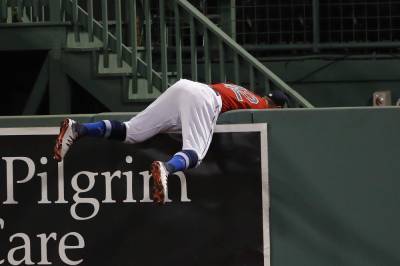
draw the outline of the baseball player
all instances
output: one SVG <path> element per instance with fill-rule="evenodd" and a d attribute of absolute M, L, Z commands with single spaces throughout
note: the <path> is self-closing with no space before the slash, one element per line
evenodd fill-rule
<path fill-rule="evenodd" d="M 117 140 L 132 144 L 142 142 L 161 132 L 182 132 L 182 150 L 173 155 L 168 162 L 154 161 L 151 166 L 151 173 L 154 180 L 153 195 L 154 201 L 164 203 L 168 175 L 180 171 L 198 166 L 203 159 L 209 147 L 219 114 L 232 110 L 241 109 L 255 109 L 282 108 L 288 100 L 287 96 L 279 91 L 274 91 L 264 98 L 240 86 L 233 84 L 215 84 L 209 85 L 184 79 L 181 79 L 170 87 L 144 110 L 128 121 L 124 122 L 105 120 L 92 123 L 80 123 L 68 118 L 62 122 L 54 149 L 54 159 L 60 161 L 64 158 L 70 147 L 77 139 L 88 136 Z"/>

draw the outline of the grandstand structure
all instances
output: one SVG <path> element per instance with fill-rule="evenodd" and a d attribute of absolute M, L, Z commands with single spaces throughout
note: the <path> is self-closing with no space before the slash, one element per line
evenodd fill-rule
<path fill-rule="evenodd" d="M 86 112 L 85 107 L 79 104 L 79 99 L 85 97 L 99 110 L 117 111 L 140 110 L 154 99 L 172 83 L 181 77 L 209 83 L 227 81 L 237 83 L 263 94 L 272 89 L 281 89 L 292 96 L 292 107 L 333 106 L 361 106 L 370 105 L 370 97 L 374 91 L 388 89 L 397 98 L 397 76 L 381 68 L 391 69 L 396 62 L 396 54 L 399 44 L 399 4 L 395 1 L 303 1 L 203 1 L 45 1 L 1 0 L 0 5 L 0 50 L 10 62 L 21 61 L 26 70 L 33 73 L 28 84 L 23 84 L 18 95 L 10 96 L 20 99 L 20 103 L 7 114 L 73 113 Z M 15 72 L 22 64 L 10 65 L 10 72 Z M 48 95 L 50 100 L 41 101 Z M 56 100 L 62 95 L 63 102 Z"/>

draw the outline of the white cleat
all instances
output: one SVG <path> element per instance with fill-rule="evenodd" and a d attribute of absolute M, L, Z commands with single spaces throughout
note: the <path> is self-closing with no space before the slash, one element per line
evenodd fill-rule
<path fill-rule="evenodd" d="M 167 178 L 169 173 L 165 167 L 163 162 L 159 161 L 154 161 L 151 166 L 151 172 L 153 179 L 154 183 L 153 192 L 153 200 L 158 203 L 165 203 L 165 197 L 167 190 Z"/>
<path fill-rule="evenodd" d="M 54 147 L 54 159 L 57 161 L 62 161 L 69 149 L 72 144 L 74 143 L 78 136 L 78 134 L 75 129 L 75 125 L 77 122 L 71 119 L 66 118 L 61 124 L 59 134 L 56 140 L 56 143 Z"/>

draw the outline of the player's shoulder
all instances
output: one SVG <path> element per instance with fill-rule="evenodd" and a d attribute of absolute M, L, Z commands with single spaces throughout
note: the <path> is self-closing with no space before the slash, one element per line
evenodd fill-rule
<path fill-rule="evenodd" d="M 212 86 L 221 87 L 233 89 L 236 89 L 234 88 L 239 89 L 237 88 L 245 89 L 245 88 L 239 85 L 233 83 L 225 82 L 223 83 L 216 83 L 212 84 Z"/>

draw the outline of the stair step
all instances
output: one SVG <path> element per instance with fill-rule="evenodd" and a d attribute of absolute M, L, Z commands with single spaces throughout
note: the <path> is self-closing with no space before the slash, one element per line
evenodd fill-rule
<path fill-rule="evenodd" d="M 131 66 L 124 61 L 122 61 L 122 67 L 118 66 L 117 54 L 113 53 L 109 53 L 111 54 L 108 54 L 109 58 L 109 63 L 107 68 L 104 64 L 104 59 L 105 55 L 103 54 L 99 54 L 98 61 L 98 74 L 101 76 L 119 76 L 128 75 L 130 74 L 132 70 Z"/>
<path fill-rule="evenodd" d="M 130 78 L 126 85 L 127 97 L 128 102 L 147 102 L 155 99 L 159 96 L 160 96 L 162 92 L 160 92 L 157 88 L 153 87 L 153 92 L 151 93 L 148 92 L 148 83 L 146 79 L 140 78 L 138 80 L 136 91 L 134 90 L 132 78 L 131 80 Z"/>
<path fill-rule="evenodd" d="M 106 77 L 131 76 L 132 74 L 132 67 L 127 62 L 123 61 L 122 62 L 122 67 L 118 66 L 117 58 L 117 54 L 113 53 L 108 54 L 109 58 L 109 62 L 108 67 L 105 67 L 104 62 L 104 54 L 99 54 L 98 59 L 98 66 L 97 75 L 101 77 L 102 76 Z M 177 72 L 168 72 L 167 75 L 170 78 L 168 79 L 172 79 L 177 76 Z"/>
<path fill-rule="evenodd" d="M 89 39 L 89 34 L 86 32 L 80 32 L 79 34 L 80 40 L 78 41 L 75 40 L 75 36 L 74 32 L 68 32 L 67 34 L 67 38 L 66 49 L 69 50 L 82 51 L 86 51 L 99 50 L 103 48 L 103 44 L 102 41 L 94 36 L 94 40 L 91 42 Z"/>

